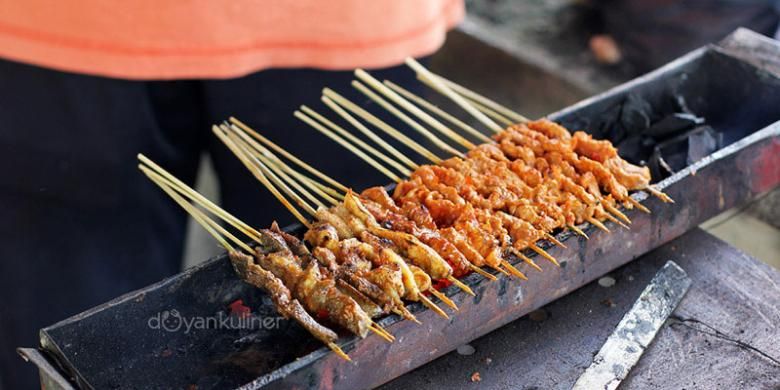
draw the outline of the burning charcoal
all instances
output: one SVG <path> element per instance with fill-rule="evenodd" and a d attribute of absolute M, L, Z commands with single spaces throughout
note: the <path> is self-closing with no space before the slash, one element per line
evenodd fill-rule
<path fill-rule="evenodd" d="M 675 102 L 677 107 L 677 111 L 680 112 L 684 113 L 693 114 L 693 111 L 689 109 L 689 108 L 686 101 L 684 96 L 679 92 L 675 90 L 674 94 L 675 98 Z"/>
<path fill-rule="evenodd" d="M 704 123 L 704 119 L 695 115 L 686 113 L 675 113 L 665 117 L 659 121 L 655 122 L 645 133 L 647 135 L 652 137 L 658 141 L 660 141 L 676 135 L 695 126 L 700 125 Z"/>
<path fill-rule="evenodd" d="M 653 181 L 658 181 L 670 176 L 670 175 L 674 173 L 667 163 L 664 161 L 659 148 L 655 148 L 647 164 L 650 170 Z"/>
<path fill-rule="evenodd" d="M 688 151 L 687 164 L 689 165 L 700 160 L 710 154 L 719 149 L 722 143 L 722 134 L 715 132 L 710 126 L 702 126 L 691 132 L 688 137 Z"/>
<path fill-rule="evenodd" d="M 614 143 L 618 143 L 626 138 L 628 134 L 619 121 L 622 109 L 618 104 L 604 114 L 605 118 L 600 125 L 601 134 L 606 138 L 610 139 Z"/>
<path fill-rule="evenodd" d="M 627 96 L 622 106 L 620 121 L 620 124 L 630 133 L 638 133 L 643 131 L 649 127 L 651 122 L 650 119 L 652 111 L 651 105 L 645 100 L 638 95 L 632 93 Z"/>
<path fill-rule="evenodd" d="M 722 134 L 715 131 L 709 126 L 699 126 L 683 134 L 670 139 L 658 144 L 655 149 L 648 163 L 654 179 L 658 180 L 662 179 L 707 156 L 722 147 Z"/>
<path fill-rule="evenodd" d="M 656 143 L 652 138 L 641 135 L 635 135 L 625 139 L 617 145 L 618 150 L 621 157 L 634 164 L 643 164 L 643 162 L 648 160 Z"/>
<path fill-rule="evenodd" d="M 661 156 L 673 173 L 679 171 L 687 166 L 688 146 L 688 139 L 687 135 L 682 137 L 676 137 L 670 140 L 660 144 L 657 146 Z"/>

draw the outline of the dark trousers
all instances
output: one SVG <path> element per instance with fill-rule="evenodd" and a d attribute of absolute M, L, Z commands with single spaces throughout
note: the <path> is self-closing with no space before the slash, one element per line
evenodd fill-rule
<path fill-rule="evenodd" d="M 38 387 L 34 366 L 22 362 L 15 352 L 15 347 L 38 345 L 37 330 L 98 304 L 176 273 L 180 268 L 187 215 L 137 170 L 136 154 L 142 152 L 186 182 L 193 183 L 202 152 L 210 153 L 218 174 L 223 207 L 254 226 L 266 226 L 276 219 L 283 225 L 294 220 L 211 133 L 211 125 L 234 115 L 313 165 L 356 189 L 389 181 L 349 153 L 291 115 L 301 103 L 333 116 L 319 101 L 321 88 L 327 85 L 365 104 L 349 85 L 352 72 L 330 72 L 314 70 L 268 70 L 238 79 L 213 81 L 128 81 L 64 73 L 0 60 L 0 241 L 0 389 L 22 389 Z M 413 76 L 407 69 L 394 68 L 372 73 L 411 85 Z"/>

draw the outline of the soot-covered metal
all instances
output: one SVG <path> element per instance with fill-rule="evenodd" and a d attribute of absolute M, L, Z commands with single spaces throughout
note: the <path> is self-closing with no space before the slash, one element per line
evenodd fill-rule
<path fill-rule="evenodd" d="M 642 193 L 633 195 L 654 211 L 651 215 L 631 211 L 632 230 L 614 228 L 610 235 L 587 227 L 590 241 L 565 232 L 556 236 L 568 246 L 545 248 L 562 263 L 559 268 L 543 262 L 544 273 L 526 269 L 529 281 L 508 280 L 502 277 L 494 283 L 472 274 L 463 280 L 478 294 L 473 298 L 452 288 L 446 291 L 461 309 L 447 321 L 418 305 L 409 306 L 423 325 L 388 317 L 378 321 L 398 338 L 392 345 L 374 336 L 362 340 L 346 335 L 338 341 L 355 362 L 344 362 L 289 321 L 280 320 L 275 326 L 255 328 L 182 327 L 193 319 L 245 315 L 248 309 L 256 317 L 276 318 L 265 294 L 238 280 L 224 255 L 158 283 L 41 330 L 41 350 L 46 359 L 35 359 L 45 376 L 60 373 L 72 383 L 83 388 L 195 388 L 199 389 L 316 388 L 364 388 L 379 385 L 550 302 L 674 238 L 727 208 L 739 205 L 780 185 L 780 116 L 776 103 L 780 100 L 780 77 L 749 63 L 756 36 L 742 33 L 739 46 L 732 37 L 728 54 L 714 46 L 700 49 L 654 72 L 549 116 L 573 130 L 585 129 L 600 137 L 611 138 L 631 153 L 630 158 L 650 161 L 657 148 L 672 172 L 659 186 L 677 201 L 667 205 Z M 779 47 L 761 50 L 773 50 L 780 59 Z"/>

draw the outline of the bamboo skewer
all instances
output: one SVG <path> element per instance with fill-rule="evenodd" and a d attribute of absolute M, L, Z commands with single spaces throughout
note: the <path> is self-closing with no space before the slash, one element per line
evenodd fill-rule
<path fill-rule="evenodd" d="M 635 207 L 644 212 L 650 214 L 651 212 L 650 210 L 632 197 L 627 195 L 626 200 Z"/>
<path fill-rule="evenodd" d="M 418 62 L 409 56 L 405 62 L 410 67 L 417 73 L 417 75 L 429 80 L 438 91 L 448 97 L 487 127 L 496 132 L 502 132 L 504 129 L 475 108 L 461 96 L 456 93 L 444 83 L 438 79 L 430 72 Z"/>
<path fill-rule="evenodd" d="M 449 281 L 457 287 L 459 288 L 468 294 L 474 296 L 476 296 L 474 292 L 466 285 L 456 278 L 452 276 L 450 276 L 446 278 Z"/>
<path fill-rule="evenodd" d="M 512 276 L 510 272 L 509 272 L 505 269 L 501 267 L 502 264 L 497 265 L 499 266 L 488 264 L 487 265 L 487 266 L 507 276 Z"/>
<path fill-rule="evenodd" d="M 502 260 L 501 264 L 513 275 L 519 278 L 524 280 L 528 280 L 528 279 L 525 274 L 524 274 L 515 267 L 512 264 L 505 260 Z"/>
<path fill-rule="evenodd" d="M 528 247 L 543 257 L 550 261 L 557 266 L 560 266 L 557 260 L 552 256 L 541 248 L 539 247 L 535 244 L 530 244 Z"/>
<path fill-rule="evenodd" d="M 232 140 L 225 135 L 217 126 L 213 126 L 213 131 L 238 158 L 253 175 L 282 203 L 304 226 L 309 227 L 310 226 L 307 220 L 279 191 L 269 180 L 263 172 L 254 165 L 238 146 L 234 144 Z"/>
<path fill-rule="evenodd" d="M 283 156 L 302 168 L 336 188 L 344 192 L 347 192 L 348 188 L 340 183 L 331 178 L 327 175 L 305 163 L 274 143 L 258 133 L 242 122 L 234 117 L 230 117 L 229 119 L 232 124 L 238 127 Z"/>
<path fill-rule="evenodd" d="M 390 343 L 394 342 L 395 341 L 395 337 L 379 325 L 376 323 L 372 321 L 371 325 L 369 325 L 369 330 L 373 332 Z"/>
<path fill-rule="evenodd" d="M 393 181 L 398 182 L 402 181 L 402 179 L 375 160 L 357 148 L 310 117 L 300 111 L 295 111 L 294 115 L 339 144 L 343 147 L 351 151 L 370 165 L 378 170 Z"/>
<path fill-rule="evenodd" d="M 384 85 L 372 76 L 361 69 L 357 69 L 355 72 L 356 77 L 384 95 L 389 99 L 411 113 L 418 118 L 448 138 L 460 145 L 468 149 L 473 149 L 475 145 L 446 126 L 419 108 Z"/>
<path fill-rule="evenodd" d="M 604 218 L 605 218 L 618 225 L 630 231 L 630 227 L 625 224 L 610 214 L 606 212 L 602 214 Z"/>
<path fill-rule="evenodd" d="M 457 156 L 463 156 L 463 154 L 458 150 L 452 147 L 419 123 L 397 108 L 388 101 L 375 93 L 363 84 L 357 81 L 353 81 L 352 86 L 357 89 L 368 97 L 373 101 L 411 127 L 411 128 L 419 133 L 440 149 L 450 154 Z"/>
<path fill-rule="evenodd" d="M 218 242 L 228 251 L 235 250 L 233 246 L 224 238 L 227 237 L 249 254 L 254 254 L 252 248 L 248 245 L 231 234 L 193 205 L 176 192 L 176 190 L 166 183 L 162 177 L 145 166 L 139 164 L 139 169 L 152 181 L 156 184 L 178 204 L 186 211 Z M 220 229 L 219 233 L 217 229 Z"/>
<path fill-rule="evenodd" d="M 592 217 L 587 217 L 587 221 L 595 226 L 601 230 L 607 232 L 607 233 L 611 233 L 611 231 L 600 221 Z"/>
<path fill-rule="evenodd" d="M 388 80 L 384 80 L 383 83 L 397 93 L 410 100 L 414 103 L 420 106 L 442 118 L 482 141 L 486 143 L 493 143 L 494 141 L 471 126 L 422 98 L 394 83 Z"/>
<path fill-rule="evenodd" d="M 665 193 L 659 190 L 653 186 L 652 185 L 648 185 L 645 189 L 646 190 L 660 199 L 664 202 L 669 203 L 675 203 L 673 199 Z"/>
<path fill-rule="evenodd" d="M 428 292 L 436 297 L 444 303 L 455 311 L 459 311 L 459 309 L 457 305 L 448 297 L 444 294 L 432 287 L 426 292 Z"/>
<path fill-rule="evenodd" d="M 436 164 L 441 163 L 442 159 L 415 141 L 372 114 L 353 103 L 329 88 L 324 88 L 322 92 L 324 96 L 329 98 L 346 109 L 394 138 L 430 161 Z M 357 81 L 353 81 L 352 85 L 363 92 L 370 98 L 379 104 L 389 104 Z M 459 153 L 456 149 L 454 153 Z M 450 145 L 443 144 L 447 147 Z"/>
<path fill-rule="evenodd" d="M 418 297 L 420 301 L 420 302 L 427 307 L 432 310 L 437 314 L 442 317 L 449 320 L 449 316 L 440 308 L 436 305 L 430 300 L 428 298 L 421 294 L 420 293 Z"/>
<path fill-rule="evenodd" d="M 281 175 L 290 182 L 293 187 L 304 193 L 311 195 L 296 182 L 281 172 L 279 176 L 263 162 L 251 154 L 248 147 L 243 143 L 234 135 L 230 133 L 222 133 L 236 146 L 243 152 L 244 156 L 249 162 L 254 164 L 258 169 L 278 187 L 282 189 L 282 191 L 286 193 L 305 211 L 311 215 L 315 215 L 316 211 L 314 207 L 310 205 L 304 200 L 294 191 L 287 185 L 286 181 L 279 177 Z"/>
<path fill-rule="evenodd" d="M 538 265 L 530 258 L 524 254 L 520 251 L 514 248 L 510 248 L 511 252 L 526 263 L 527 264 L 535 269 L 540 272 L 543 272 L 542 268 Z"/>
<path fill-rule="evenodd" d="M 324 207 L 323 203 L 306 189 L 301 186 L 298 181 L 291 178 L 285 171 L 286 170 L 279 168 L 281 169 L 276 169 L 274 174 L 281 178 L 285 182 L 291 186 L 315 205 L 319 207 Z M 254 150 L 243 140 L 238 138 L 241 135 L 237 135 L 231 132 L 224 126 L 220 126 L 223 132 L 248 153 L 252 156 L 258 159 L 267 167 L 276 165 L 268 157 Z M 304 208 L 308 211 L 314 211 L 313 207 L 306 204 Z"/>
<path fill-rule="evenodd" d="M 615 215 L 626 223 L 631 225 L 631 220 L 623 213 L 619 210 L 607 202 L 603 202 L 600 204 L 602 204 L 605 210 Z"/>
<path fill-rule="evenodd" d="M 331 99 L 326 96 L 322 96 L 321 100 L 340 116 L 346 120 L 366 136 L 374 142 L 379 145 L 411 169 L 415 169 L 419 168 L 419 165 L 415 163 L 405 155 L 388 143 L 365 126 Z"/>
<path fill-rule="evenodd" d="M 238 239 L 218 224 L 188 202 L 173 190 L 179 190 L 163 177 L 145 166 L 139 164 L 139 168 L 156 184 L 172 198 L 182 207 L 210 234 L 228 250 L 232 252 L 233 248 L 216 230 L 218 230 L 250 254 L 254 254 L 252 248 Z M 338 356 L 346 360 L 351 362 L 351 358 L 334 342 L 326 342 L 325 344 Z M 163 169 L 147 159 L 148 162 L 143 160 L 148 166 L 150 161 L 157 168 L 164 172 Z M 192 188 L 187 187 L 190 191 L 195 192 Z"/>
<path fill-rule="evenodd" d="M 556 245 L 561 246 L 562 248 L 566 248 L 568 247 L 555 238 L 555 237 L 548 233 L 544 233 L 544 237 Z"/>
<path fill-rule="evenodd" d="M 393 308 L 392 311 L 395 314 L 407 320 L 409 320 L 419 325 L 423 324 L 421 323 L 405 306 L 400 309 L 398 308 Z"/>
<path fill-rule="evenodd" d="M 508 118 L 485 106 L 480 103 L 476 102 L 472 100 L 469 100 L 470 103 L 481 112 L 491 118 L 500 122 L 506 126 L 510 126 L 514 124 L 514 122 Z"/>
<path fill-rule="evenodd" d="M 583 237 L 587 240 L 590 238 L 588 236 L 585 232 L 575 225 L 568 225 L 567 227 L 579 235 Z"/>
<path fill-rule="evenodd" d="M 492 281 L 496 281 L 497 279 L 495 276 L 485 271 L 471 263 L 469 263 L 469 268 L 474 272 Z"/>
<path fill-rule="evenodd" d="M 462 86 L 439 75 L 433 74 L 433 77 L 438 79 L 450 88 L 459 94 L 474 101 L 492 109 L 493 110 L 511 119 L 515 122 L 522 123 L 531 121 L 529 119 L 503 106 L 498 103 Z"/>
<path fill-rule="evenodd" d="M 361 148 L 375 157 L 391 166 L 403 175 L 407 176 L 411 174 L 411 171 L 400 163 L 391 158 L 373 147 L 369 145 L 340 126 L 331 121 L 310 108 L 306 106 L 301 106 L 300 110 L 304 113 L 324 124 L 343 138 L 349 141 L 357 147 Z M 325 99 L 329 100 L 326 96 Z"/>
<path fill-rule="evenodd" d="M 280 159 L 274 154 L 244 132 L 234 126 L 229 129 L 223 125 L 219 127 L 226 132 L 231 131 L 238 135 L 245 143 L 251 147 L 253 154 L 257 157 L 265 156 L 264 162 L 268 165 L 276 167 L 284 171 L 288 174 L 294 177 L 303 184 L 308 183 L 315 184 L 310 189 L 332 204 L 337 204 L 340 195 L 335 189 L 322 185 L 318 182 L 304 175 L 291 167 Z"/>
<path fill-rule="evenodd" d="M 207 210 L 218 216 L 226 222 L 259 243 L 262 235 L 256 230 L 224 210 L 217 206 L 212 202 L 198 193 L 164 169 L 152 161 L 142 154 L 138 154 L 137 157 L 140 161 L 152 170 L 160 175 L 171 187 L 175 188 L 186 197 L 198 203 Z"/>

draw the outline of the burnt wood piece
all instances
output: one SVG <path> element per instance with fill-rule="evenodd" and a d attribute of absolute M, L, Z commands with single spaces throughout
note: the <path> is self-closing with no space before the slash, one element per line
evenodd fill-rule
<path fill-rule="evenodd" d="M 391 345 L 374 336 L 363 340 L 345 336 L 339 342 L 356 363 L 341 360 L 294 324 L 282 321 L 277 327 L 257 329 L 212 328 L 168 331 L 150 326 L 150 319 L 166 312 L 164 324 L 174 327 L 178 318 L 211 317 L 224 316 L 237 298 L 261 316 L 276 316 L 266 296 L 237 279 L 224 256 L 41 330 L 41 346 L 51 360 L 57 362 L 67 376 L 86 388 L 180 388 L 195 385 L 200 388 L 360 388 L 375 386 L 403 374 L 564 295 L 680 235 L 723 210 L 740 205 L 780 184 L 780 125 L 776 102 L 780 100 L 780 79 L 711 46 L 689 54 L 663 68 L 550 116 L 573 129 L 587 128 L 587 124 L 622 101 L 630 93 L 639 94 L 662 115 L 672 112 L 674 98 L 684 96 L 692 111 L 705 118 L 712 127 L 723 131 L 728 146 L 659 183 L 678 203 L 662 204 L 656 198 L 646 201 L 654 214 L 628 213 L 634 221 L 631 232 L 614 226 L 612 235 L 586 227 L 591 238 L 588 242 L 567 232 L 557 235 L 569 248 L 551 248 L 549 252 L 561 260 L 561 269 L 538 259 L 545 272 L 525 271 L 532 277 L 526 283 L 515 279 L 490 282 L 475 274 L 464 279 L 478 294 L 473 298 L 452 288 L 447 291 L 462 309 L 447 322 L 418 304 L 410 307 L 424 325 L 416 325 L 392 316 L 379 321 L 399 338 Z"/>
<path fill-rule="evenodd" d="M 463 356 L 453 352 L 383 386 L 381 390 L 436 388 L 474 388 L 470 378 L 475 371 L 480 373 L 480 388 L 503 389 L 569 389 L 574 384 L 658 269 L 669 259 L 678 263 L 693 281 L 689 291 L 621 385 L 620 389 L 767 389 L 780 387 L 780 345 L 776 341 L 780 336 L 780 309 L 776 303 L 780 292 L 780 272 L 699 229 L 695 229 L 671 242 L 608 274 L 617 283 L 608 289 L 594 282 L 546 306 L 533 316 L 526 316 L 469 344 L 476 349 L 473 355 Z"/>

